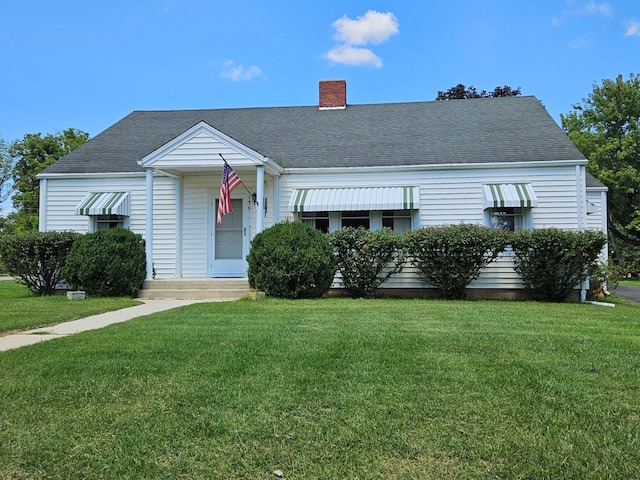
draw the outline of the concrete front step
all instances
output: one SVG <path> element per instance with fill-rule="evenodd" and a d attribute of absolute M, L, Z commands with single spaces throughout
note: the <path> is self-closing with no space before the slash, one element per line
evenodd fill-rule
<path fill-rule="evenodd" d="M 163 279 L 144 281 L 143 288 L 138 294 L 138 298 L 147 299 L 168 299 L 211 300 L 236 300 L 248 296 L 250 292 L 249 284 L 247 278 L 227 278 L 205 279 Z"/>

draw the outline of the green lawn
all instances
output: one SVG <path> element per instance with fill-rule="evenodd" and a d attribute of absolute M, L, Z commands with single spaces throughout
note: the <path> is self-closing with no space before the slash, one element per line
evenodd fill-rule
<path fill-rule="evenodd" d="M 24 286 L 15 282 L 3 280 L 0 284 L 0 335 L 13 331 L 31 329 L 63 322 L 139 304 L 136 300 L 128 298 L 88 298 L 83 301 L 70 301 L 64 296 L 43 297 L 31 295 Z"/>
<path fill-rule="evenodd" d="M 491 301 L 357 300 L 281 301 L 271 300 L 199 304 L 0 354 L 0 478 L 110 478 L 269 479 L 280 469 L 288 479 L 331 479 L 640 478 L 640 306 L 623 301 L 614 308 L 589 305 Z"/>
<path fill-rule="evenodd" d="M 636 287 L 640 288 L 640 278 L 629 278 L 625 279 L 620 279 L 616 281 L 621 285 Z"/>

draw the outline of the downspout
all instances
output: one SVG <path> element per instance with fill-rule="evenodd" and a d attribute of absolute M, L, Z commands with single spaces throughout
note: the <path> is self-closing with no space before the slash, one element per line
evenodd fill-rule
<path fill-rule="evenodd" d="M 608 223 L 607 225 L 608 214 L 607 191 L 603 191 L 601 194 L 601 208 L 602 212 L 601 219 L 601 231 L 606 235 L 608 235 Z M 608 249 L 608 241 L 605 245 L 603 253 L 606 259 L 608 259 L 609 252 Z"/>
<path fill-rule="evenodd" d="M 586 222 L 586 169 L 584 165 L 576 165 L 576 182 L 577 204 L 577 226 L 579 232 L 585 230 Z M 587 299 L 587 291 L 589 287 L 589 278 L 582 282 L 580 294 L 580 301 L 584 303 Z"/>
<path fill-rule="evenodd" d="M 607 236 L 607 242 L 606 242 L 602 252 L 603 262 L 608 265 L 609 254 L 608 241 L 608 227 L 607 223 L 608 215 L 607 192 L 603 191 L 601 194 L 601 229 L 605 236 Z M 605 281 L 603 292 L 604 291 L 605 295 L 610 295 L 607 284 Z"/>

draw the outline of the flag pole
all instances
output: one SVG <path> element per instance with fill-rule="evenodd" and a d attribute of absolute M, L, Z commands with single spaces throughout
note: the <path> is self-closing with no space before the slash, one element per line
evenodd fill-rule
<path fill-rule="evenodd" d="M 258 204 L 257 200 L 256 195 L 255 193 L 251 193 L 239 176 L 238 177 L 239 181 L 252 198 L 254 204 L 256 205 Z M 220 156 L 225 164 L 229 165 L 228 163 L 221 153 L 219 153 Z"/>

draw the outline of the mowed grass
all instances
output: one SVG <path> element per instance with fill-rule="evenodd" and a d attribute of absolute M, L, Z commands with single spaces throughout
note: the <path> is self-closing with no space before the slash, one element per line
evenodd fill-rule
<path fill-rule="evenodd" d="M 389 479 L 640 478 L 640 307 L 624 301 L 614 308 L 580 304 L 549 304 L 525 302 L 325 299 L 316 301 L 269 300 L 198 304 L 0 354 L 0 478 L 110 478 L 269 479 L 280 469 L 287 479 Z"/>
<path fill-rule="evenodd" d="M 628 278 L 624 279 L 620 279 L 616 281 L 621 285 L 629 286 L 632 287 L 636 287 L 640 288 L 640 278 Z"/>
<path fill-rule="evenodd" d="M 129 298 L 88 298 L 83 301 L 70 301 L 63 295 L 50 296 L 46 297 L 32 295 L 25 286 L 13 281 L 3 279 L 0 283 L 0 335 L 16 331 L 36 328 L 85 317 L 140 304 L 136 300 Z"/>

